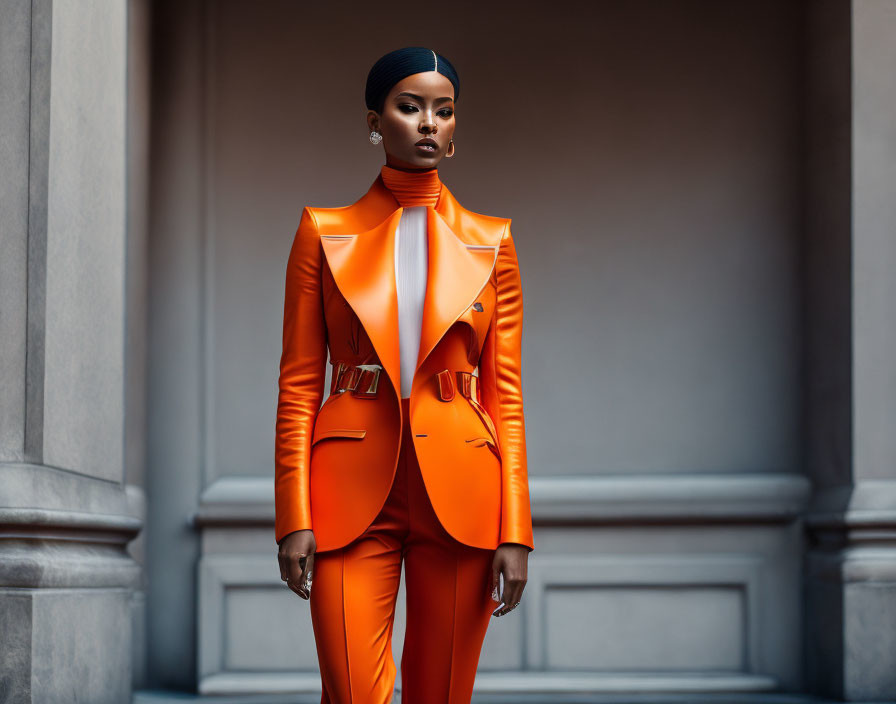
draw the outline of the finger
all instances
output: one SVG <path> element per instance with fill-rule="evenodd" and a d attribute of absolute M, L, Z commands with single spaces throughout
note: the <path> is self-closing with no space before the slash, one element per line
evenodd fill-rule
<path fill-rule="evenodd" d="M 492 598 L 495 602 L 500 603 L 500 598 L 498 593 L 499 581 L 499 567 L 496 561 L 493 561 L 489 583 L 489 592 Z"/>
<path fill-rule="evenodd" d="M 305 578 L 313 578 L 313 569 L 315 557 L 315 553 L 311 553 L 308 558 L 306 565 L 306 571 Z"/>
<path fill-rule="evenodd" d="M 306 588 L 303 574 L 307 574 L 307 567 L 302 566 L 307 564 L 304 555 L 296 557 L 289 562 L 290 574 L 287 580 L 287 586 L 300 597 L 306 600 L 310 600 L 310 594 Z"/>
<path fill-rule="evenodd" d="M 290 580 L 288 583 L 288 587 L 299 596 L 304 599 L 308 598 L 307 596 L 300 587 Z"/>
<path fill-rule="evenodd" d="M 289 556 L 287 565 L 288 569 L 288 575 L 290 583 L 298 589 L 301 585 L 305 564 L 307 557 L 305 553 L 296 553 Z"/>
<path fill-rule="evenodd" d="M 280 572 L 281 580 L 286 581 L 288 577 L 288 571 L 286 567 L 284 555 L 278 553 L 278 561 Z"/>
<path fill-rule="evenodd" d="M 510 612 L 516 608 L 516 602 L 511 602 L 507 603 L 504 603 L 492 613 L 494 616 L 499 617 L 505 615 Z"/>
<path fill-rule="evenodd" d="M 524 582 L 520 579 L 507 580 L 505 574 L 505 587 L 501 606 L 492 613 L 496 616 L 501 616 L 513 610 L 521 601 Z"/>
<path fill-rule="evenodd" d="M 314 553 L 311 553 L 307 558 L 300 588 L 300 596 L 309 601 L 313 580 Z"/>
<path fill-rule="evenodd" d="M 510 610 L 521 601 L 522 591 L 521 586 L 519 582 L 512 582 L 508 591 L 506 604 Z"/>
<path fill-rule="evenodd" d="M 500 580 L 503 584 L 499 583 L 498 592 L 498 597 L 496 600 L 499 605 L 493 610 L 492 615 L 494 616 L 503 615 L 507 603 L 505 599 L 505 595 L 508 589 L 508 584 L 505 576 L 502 571 L 500 574 Z"/>

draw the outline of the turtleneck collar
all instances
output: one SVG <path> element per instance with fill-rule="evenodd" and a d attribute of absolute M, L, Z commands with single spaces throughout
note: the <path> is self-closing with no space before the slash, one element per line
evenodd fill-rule
<path fill-rule="evenodd" d="M 402 207 L 419 206 L 435 206 L 440 196 L 442 184 L 439 178 L 437 168 L 421 172 L 410 172 L 383 165 L 380 172 L 383 182 Z"/>

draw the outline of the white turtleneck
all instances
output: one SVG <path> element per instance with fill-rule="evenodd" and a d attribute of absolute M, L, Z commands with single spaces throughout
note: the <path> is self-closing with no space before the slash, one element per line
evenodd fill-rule
<path fill-rule="evenodd" d="M 426 206 L 410 206 L 403 209 L 395 237 L 395 266 L 398 307 L 400 358 L 401 395 L 403 399 L 410 396 L 412 382 L 418 357 L 422 326 L 424 302 L 427 280 L 428 252 Z"/>

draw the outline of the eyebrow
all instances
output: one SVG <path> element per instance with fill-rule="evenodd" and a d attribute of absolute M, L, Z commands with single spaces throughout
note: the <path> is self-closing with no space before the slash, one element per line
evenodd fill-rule
<path fill-rule="evenodd" d="M 409 92 L 402 92 L 398 94 L 397 93 L 396 98 L 403 96 L 407 96 L 415 99 L 421 102 L 425 102 L 424 101 L 423 97 Z M 454 99 L 450 97 L 443 97 L 437 98 L 435 100 L 436 103 L 448 101 L 452 101 Z"/>

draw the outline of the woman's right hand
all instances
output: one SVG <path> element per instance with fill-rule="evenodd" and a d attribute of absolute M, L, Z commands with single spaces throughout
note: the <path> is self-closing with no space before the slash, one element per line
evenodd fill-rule
<path fill-rule="evenodd" d="M 306 582 L 306 577 L 311 580 L 313 573 L 314 554 L 316 550 L 316 542 L 311 529 L 303 529 L 288 534 L 280 541 L 279 546 L 278 558 L 282 580 L 286 582 L 288 587 L 302 598 L 308 600 L 310 599 L 310 587 Z"/>

